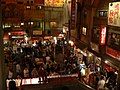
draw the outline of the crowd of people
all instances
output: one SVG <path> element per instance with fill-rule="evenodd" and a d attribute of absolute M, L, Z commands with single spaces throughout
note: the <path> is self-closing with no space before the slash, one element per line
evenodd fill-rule
<path fill-rule="evenodd" d="M 13 79 L 22 78 L 20 79 L 29 78 L 35 78 L 39 77 L 39 82 L 41 82 L 41 78 L 42 78 L 42 82 L 47 83 L 48 81 L 47 76 L 61 75 L 76 74 L 77 72 L 78 76 L 78 80 L 79 80 L 83 83 L 91 86 L 99 90 L 104 90 L 106 86 L 107 88 L 105 89 L 112 90 L 111 88 L 115 87 L 116 85 L 116 78 L 117 78 L 114 73 L 100 72 L 97 71 L 93 73 L 93 72 L 91 73 L 89 65 L 86 65 L 85 60 L 81 59 L 83 60 L 80 62 L 84 63 L 87 68 L 88 69 L 86 69 L 88 73 L 87 74 L 82 76 L 80 65 L 78 62 L 78 58 L 76 54 L 74 53 L 74 49 L 73 45 L 72 48 L 67 42 L 65 45 L 63 40 L 58 40 L 56 44 L 55 43 L 48 40 L 44 43 L 41 42 L 43 41 L 36 42 L 36 44 L 35 45 L 25 44 L 24 46 L 24 42 L 14 43 L 13 45 L 6 47 L 5 48 L 5 62 L 7 66 L 7 79 Z M 112 82 L 112 85 L 109 84 Z M 114 80 L 115 82 L 113 82 Z M 114 86 L 113 85 L 114 83 Z"/>

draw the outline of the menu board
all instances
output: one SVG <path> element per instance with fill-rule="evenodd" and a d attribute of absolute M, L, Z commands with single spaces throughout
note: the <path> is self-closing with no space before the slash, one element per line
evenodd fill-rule
<path fill-rule="evenodd" d="M 113 3 L 109 3 L 109 7 L 108 18 L 108 25 L 116 26 L 120 26 L 120 2 L 111 2 Z"/>
<path fill-rule="evenodd" d="M 45 6 L 58 7 L 63 7 L 64 1 L 66 0 L 45 0 Z"/>

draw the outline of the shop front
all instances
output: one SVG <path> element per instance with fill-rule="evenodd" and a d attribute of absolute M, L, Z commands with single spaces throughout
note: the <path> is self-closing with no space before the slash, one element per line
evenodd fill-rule
<path fill-rule="evenodd" d="M 96 79 L 97 74 L 102 72 L 102 62 L 100 57 L 95 55 L 95 54 L 92 53 L 87 50 L 88 49 L 80 50 L 78 47 L 76 55 L 78 58 L 79 69 L 80 73 L 78 75 L 80 79 L 80 81 L 86 84 L 86 85 L 90 85 L 91 87 L 95 87 L 96 86 L 96 82 L 95 77 Z"/>
<path fill-rule="evenodd" d="M 120 81 L 119 83 L 120 77 L 120 65 L 119 67 L 120 60 L 119 62 L 120 58 L 119 60 L 120 55 L 120 51 L 114 49 L 107 46 L 106 49 L 106 55 L 104 57 L 105 61 L 104 68 L 106 68 L 106 70 L 109 74 L 110 71 L 110 75 L 112 73 L 111 77 L 112 76 L 114 76 L 113 79 L 114 82 L 113 87 L 117 88 L 115 87 L 116 85 L 118 89 L 120 86 Z M 108 77 L 110 77 L 109 75 Z"/>

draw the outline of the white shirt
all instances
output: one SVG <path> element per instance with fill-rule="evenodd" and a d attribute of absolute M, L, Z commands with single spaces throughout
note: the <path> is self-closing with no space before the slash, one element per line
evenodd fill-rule
<path fill-rule="evenodd" d="M 105 81 L 106 80 L 100 80 L 98 83 L 98 90 L 100 89 L 104 89 Z"/>

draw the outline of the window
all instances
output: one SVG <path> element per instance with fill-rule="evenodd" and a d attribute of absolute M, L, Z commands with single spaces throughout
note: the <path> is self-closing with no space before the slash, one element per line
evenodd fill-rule
<path fill-rule="evenodd" d="M 29 4 L 29 1 L 27 1 L 27 4 Z"/>
<path fill-rule="evenodd" d="M 40 24 L 40 22 L 36 22 L 36 27 L 41 27 Z"/>
<path fill-rule="evenodd" d="M 92 40 L 93 42 L 98 43 L 99 41 L 100 28 L 101 27 L 94 26 L 92 30 Z"/>
<path fill-rule="evenodd" d="M 31 1 L 31 4 L 33 4 L 33 1 Z"/>
<path fill-rule="evenodd" d="M 110 47 L 115 49 L 120 50 L 120 33 L 110 32 L 108 34 L 108 40 L 107 43 L 109 47 L 110 45 Z"/>
<path fill-rule="evenodd" d="M 33 25 L 35 23 L 33 21 L 29 21 L 28 24 L 29 25 Z"/>
<path fill-rule="evenodd" d="M 31 6 L 26 6 L 26 9 L 31 9 Z"/>
<path fill-rule="evenodd" d="M 36 8 L 37 10 L 41 10 L 42 8 L 42 6 L 37 6 Z"/>
<path fill-rule="evenodd" d="M 107 17 L 107 11 L 99 11 L 99 17 Z"/>

